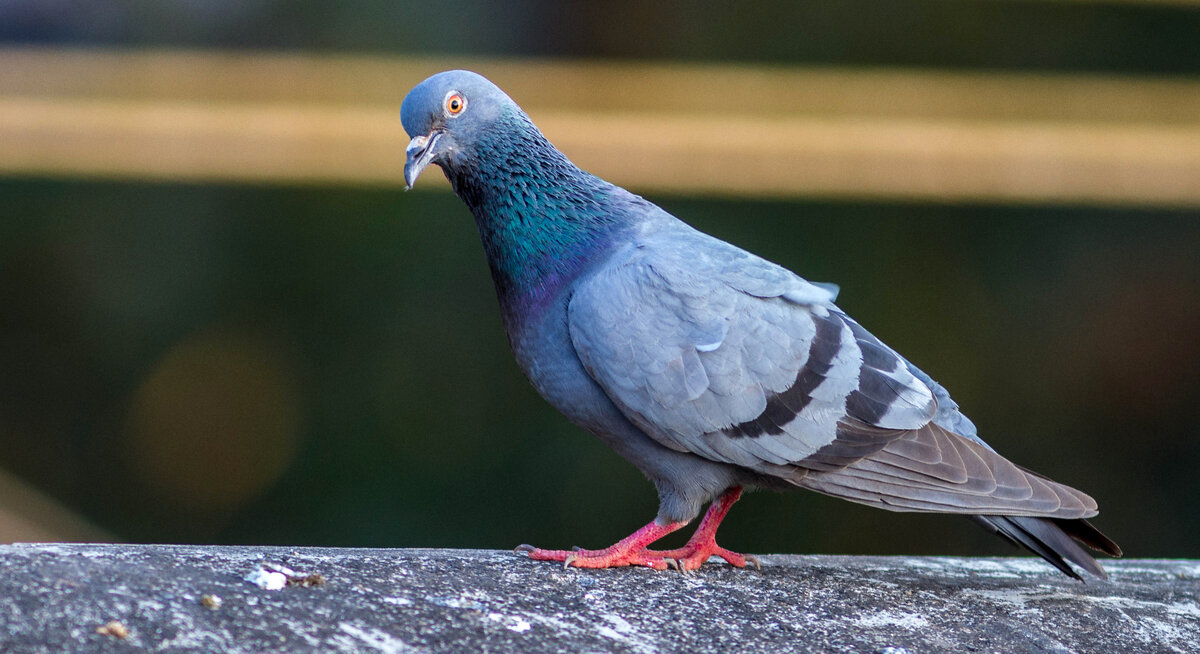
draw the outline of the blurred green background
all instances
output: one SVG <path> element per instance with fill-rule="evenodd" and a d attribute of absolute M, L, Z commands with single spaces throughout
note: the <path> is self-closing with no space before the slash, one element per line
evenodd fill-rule
<path fill-rule="evenodd" d="M 8 539 L 105 537 L 129 541 L 476 547 L 607 545 L 653 517 L 654 489 L 631 467 L 537 398 L 511 359 L 473 222 L 463 205 L 445 189 L 403 193 L 396 185 L 171 182 L 10 173 L 0 181 L 0 472 L 16 481 L 0 488 L 0 508 L 26 506 L 33 488 L 87 523 L 52 524 L 24 515 L 39 531 L 8 531 Z M 861 198 L 646 195 L 696 226 L 818 280 L 840 283 L 842 308 L 949 388 L 988 441 L 1016 462 L 1092 493 L 1103 509 L 1095 523 L 1134 556 L 1197 556 L 1200 552 L 1200 254 L 1200 217 L 1195 206 L 915 201 Z M 596 57 L 635 60 L 1163 75 L 1195 81 L 1200 69 L 1200 9 L 1190 3 L 1027 2 L 605 3 L 216 2 L 184 2 L 47 3 L 30 0 L 0 4 L 0 44 L 187 47 L 410 55 Z M 751 552 L 1010 554 L 1013 550 L 959 518 L 892 514 L 800 492 L 752 494 L 727 519 L 722 544 Z M 394 80 L 401 94 L 418 79 Z"/>

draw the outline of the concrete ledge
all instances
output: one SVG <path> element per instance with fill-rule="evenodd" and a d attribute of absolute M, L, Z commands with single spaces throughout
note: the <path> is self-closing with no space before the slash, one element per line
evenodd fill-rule
<path fill-rule="evenodd" d="M 830 652 L 1099 651 L 1193 651 L 1200 639 L 1200 561 L 1133 560 L 1105 561 L 1112 580 L 1075 583 L 1034 559 L 801 556 L 762 556 L 762 571 L 734 569 L 714 562 L 695 574 L 632 569 L 597 571 L 567 570 L 502 551 L 331 549 L 316 548 L 34 544 L 0 546 L 0 652 L 104 651 L 305 652 L 544 651 Z"/>

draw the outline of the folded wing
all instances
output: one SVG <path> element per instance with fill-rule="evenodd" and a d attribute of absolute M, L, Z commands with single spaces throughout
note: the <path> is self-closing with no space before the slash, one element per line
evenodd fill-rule
<path fill-rule="evenodd" d="M 944 425 L 969 425 L 943 390 L 832 304 L 833 292 L 730 245 L 697 232 L 690 231 L 642 241 L 622 251 L 580 285 L 568 310 L 572 342 L 586 368 L 628 418 L 663 445 L 713 460 L 738 465 L 818 491 L 891 510 L 1075 518 L 1095 515 L 1096 503 L 1086 494 L 1027 472 L 1002 458 L 971 433 L 964 437 Z"/>

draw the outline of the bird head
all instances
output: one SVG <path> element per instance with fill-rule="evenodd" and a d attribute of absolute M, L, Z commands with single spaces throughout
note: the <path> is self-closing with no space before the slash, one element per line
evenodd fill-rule
<path fill-rule="evenodd" d="M 406 162 L 404 173 L 407 188 L 411 188 L 422 171 L 431 163 L 441 166 L 444 170 L 465 152 L 473 151 L 474 147 L 498 118 L 509 109 L 517 109 L 515 103 L 497 87 L 485 78 L 475 73 L 462 70 L 454 70 L 433 75 L 413 88 L 403 100 L 401 108 L 402 123 L 411 140 L 406 149 Z"/>

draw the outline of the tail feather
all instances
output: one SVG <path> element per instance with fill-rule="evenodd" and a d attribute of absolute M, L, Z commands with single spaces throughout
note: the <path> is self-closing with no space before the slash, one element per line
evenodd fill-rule
<path fill-rule="evenodd" d="M 1111 556 L 1120 557 L 1123 553 L 1118 545 L 1085 520 L 1071 520 L 1051 518 L 1050 520 L 1072 538 L 1088 546 L 1092 549 L 1103 552 Z"/>
<path fill-rule="evenodd" d="M 1093 556 L 1081 547 L 1079 543 L 1114 556 L 1121 556 L 1121 549 L 1084 519 L 1071 520 L 1025 516 L 969 515 L 987 529 L 1038 555 L 1067 575 L 1082 581 L 1082 577 L 1071 567 L 1072 563 L 1100 579 L 1107 579 L 1106 573 Z"/>

